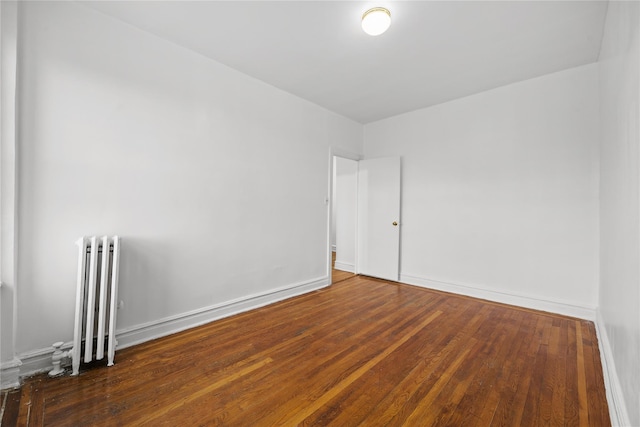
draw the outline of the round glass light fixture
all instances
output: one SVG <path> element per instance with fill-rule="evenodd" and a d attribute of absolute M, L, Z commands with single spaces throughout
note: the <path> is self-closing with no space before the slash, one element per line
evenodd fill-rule
<path fill-rule="evenodd" d="M 362 27 L 365 33 L 374 36 L 382 34 L 389 28 L 391 21 L 390 12 L 388 9 L 380 7 L 376 7 L 366 11 L 362 17 Z"/>

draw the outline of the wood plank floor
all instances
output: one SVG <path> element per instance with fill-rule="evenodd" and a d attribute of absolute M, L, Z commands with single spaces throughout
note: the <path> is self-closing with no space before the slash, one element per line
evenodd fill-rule
<path fill-rule="evenodd" d="M 3 426 L 182 425 L 273 426 L 277 425 L 470 426 L 610 426 L 594 325 L 587 321 L 529 310 L 358 276 L 338 282 L 331 287 L 116 352 L 116 365 L 109 368 L 98 366 L 84 367 L 79 376 L 50 379 L 43 375 L 28 379 L 19 391 L 3 395 Z"/>

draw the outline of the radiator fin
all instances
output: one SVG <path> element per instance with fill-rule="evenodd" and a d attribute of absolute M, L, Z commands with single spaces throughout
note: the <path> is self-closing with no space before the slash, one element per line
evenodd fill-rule
<path fill-rule="evenodd" d="M 80 238 L 77 242 L 79 248 L 75 318 L 74 325 L 74 336 L 73 347 L 71 351 L 72 363 L 72 375 L 78 375 L 81 361 L 86 363 L 104 358 L 106 340 L 108 365 L 113 365 L 116 345 L 115 332 L 117 309 L 117 296 L 119 263 L 120 241 L 118 236 L 111 237 L 105 236 L 100 238 L 93 236 Z"/>

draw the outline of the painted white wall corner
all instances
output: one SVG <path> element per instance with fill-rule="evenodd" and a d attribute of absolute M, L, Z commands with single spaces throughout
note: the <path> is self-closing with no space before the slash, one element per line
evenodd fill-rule
<path fill-rule="evenodd" d="M 616 369 L 612 349 L 600 310 L 597 310 L 595 323 L 597 335 L 605 386 L 606 394 L 612 426 L 630 426 L 632 425 L 628 414 L 620 381 Z"/>

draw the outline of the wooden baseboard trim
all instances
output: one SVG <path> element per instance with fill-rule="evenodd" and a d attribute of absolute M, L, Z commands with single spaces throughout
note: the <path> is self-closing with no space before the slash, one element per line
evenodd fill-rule
<path fill-rule="evenodd" d="M 0 389 L 4 390 L 7 389 L 15 388 L 20 386 L 20 369 L 23 363 L 19 358 L 14 358 L 11 360 L 0 364 Z"/>
<path fill-rule="evenodd" d="M 354 264 L 344 263 L 337 260 L 336 259 L 334 266 L 335 269 L 352 273 L 355 273 L 355 266 Z"/>
<path fill-rule="evenodd" d="M 117 349 L 122 349 L 148 341 L 179 332 L 217 320 L 274 303 L 283 300 L 329 286 L 329 277 L 323 277 L 274 289 L 266 292 L 250 295 L 177 315 L 123 329 L 117 331 Z M 26 377 L 52 369 L 51 358 L 53 347 L 34 350 L 19 355 L 20 364 L 11 371 L 2 366 L 2 389 L 19 386 L 19 377 Z M 68 350 L 73 346 L 72 342 L 67 342 L 62 347 L 63 351 Z M 5 373 L 7 382 L 13 381 L 5 388 Z"/>
<path fill-rule="evenodd" d="M 329 282 L 328 276 L 306 282 L 299 283 L 244 297 L 174 316 L 169 317 L 130 328 L 124 329 L 118 332 L 118 348 L 121 349 L 164 336 L 178 332 L 223 318 L 254 309 L 309 292 L 328 286 Z"/>
<path fill-rule="evenodd" d="M 519 294 L 498 292 L 484 288 L 480 286 L 474 286 L 451 283 L 434 280 L 408 274 L 400 274 L 400 282 L 432 289 L 464 295 L 486 300 L 564 315 L 594 321 L 596 316 L 596 307 L 580 306 L 557 301 L 541 299 Z"/>
<path fill-rule="evenodd" d="M 621 384 L 616 369 L 612 350 L 601 311 L 597 309 L 595 323 L 601 359 L 606 394 L 612 426 L 630 426 L 631 424 L 624 399 Z"/>

